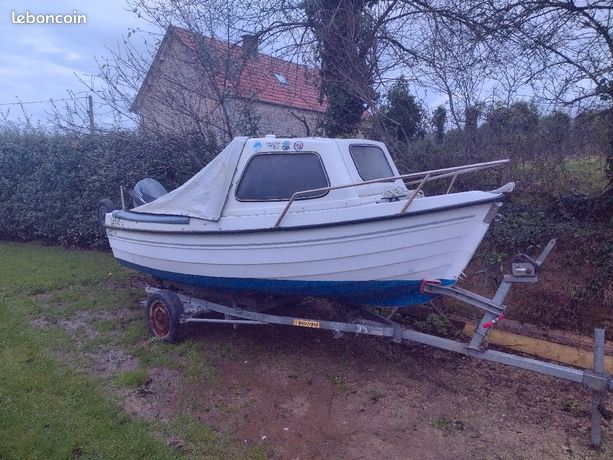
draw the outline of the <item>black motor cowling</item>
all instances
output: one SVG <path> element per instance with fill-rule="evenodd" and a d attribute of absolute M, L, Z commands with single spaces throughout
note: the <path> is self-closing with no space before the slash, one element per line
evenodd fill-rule
<path fill-rule="evenodd" d="M 168 192 L 159 182 L 152 178 L 145 178 L 140 180 L 129 193 L 133 201 L 133 207 L 137 207 L 154 200 L 168 193 Z"/>
<path fill-rule="evenodd" d="M 136 183 L 133 190 L 129 191 L 129 194 L 132 198 L 134 208 L 144 204 L 152 201 L 168 193 L 168 192 L 159 182 L 152 178 L 145 178 Z M 100 225 L 104 226 L 106 214 L 112 212 L 117 209 L 114 203 L 109 198 L 105 198 L 100 201 L 97 208 L 96 216 Z"/>

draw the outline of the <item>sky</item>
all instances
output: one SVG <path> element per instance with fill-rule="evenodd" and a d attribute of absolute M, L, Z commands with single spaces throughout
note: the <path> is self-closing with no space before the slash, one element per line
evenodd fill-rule
<path fill-rule="evenodd" d="M 96 57 L 108 55 L 107 46 L 114 49 L 131 28 L 141 28 L 151 30 L 150 26 L 127 9 L 126 0 L 56 0 L 52 1 L 34 0 L 0 0 L 0 113 L 6 113 L 10 108 L 9 119 L 14 120 L 22 116 L 20 107 L 15 105 L 2 105 L 19 101 L 25 102 L 67 98 L 69 90 L 84 97 L 89 93 L 77 76 L 89 82 L 92 75 L 97 73 Z M 32 14 L 50 14 L 73 15 L 74 10 L 86 16 L 87 24 L 13 24 L 13 18 L 28 11 Z M 24 105 L 34 121 L 47 119 L 45 112 L 51 110 L 49 102 Z M 97 100 L 95 108 L 101 107 Z"/>

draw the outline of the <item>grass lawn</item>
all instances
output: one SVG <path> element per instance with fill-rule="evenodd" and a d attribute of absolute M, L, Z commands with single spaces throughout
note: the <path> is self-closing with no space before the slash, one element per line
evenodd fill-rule
<path fill-rule="evenodd" d="M 135 306 L 143 296 L 142 290 L 131 287 L 130 273 L 120 268 L 109 254 L 86 251 L 74 251 L 32 244 L 0 243 L 0 459 L 101 458 L 262 458 L 266 453 L 257 447 L 248 449 L 224 435 L 215 433 L 186 414 L 161 421 L 154 418 L 129 416 L 120 406 L 118 394 L 147 384 L 149 367 L 167 364 L 198 378 L 214 375 L 214 369 L 197 356 L 198 349 L 189 341 L 176 347 L 170 347 L 148 341 L 141 314 Z M 87 357 L 119 345 L 136 357 L 136 369 L 104 374 L 95 373 Z M 62 326 L 69 319 L 83 312 L 98 315 L 93 331 L 77 323 L 73 330 Z M 134 312 L 118 321 L 112 319 L 112 311 L 131 307 Z M 168 442 L 178 437 L 180 442 Z"/>

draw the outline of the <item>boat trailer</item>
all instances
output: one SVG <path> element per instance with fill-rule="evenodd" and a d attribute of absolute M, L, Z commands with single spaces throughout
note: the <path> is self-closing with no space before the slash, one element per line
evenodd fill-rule
<path fill-rule="evenodd" d="M 348 333 L 386 337 L 397 343 L 410 341 L 473 357 L 543 374 L 581 384 L 592 391 L 591 442 L 593 446 L 600 446 L 602 439 L 602 417 L 604 410 L 604 401 L 608 391 L 613 391 L 613 376 L 606 374 L 604 365 L 605 329 L 597 328 L 594 332 L 593 357 L 593 369 L 585 370 L 516 355 L 487 348 L 487 336 L 499 321 L 503 320 L 506 307 L 504 302 L 513 284 L 534 283 L 538 281 L 541 267 L 555 245 L 555 239 L 550 241 L 536 260 L 524 254 L 517 255 L 512 264 L 512 274 L 504 276 L 494 296 L 490 299 L 462 288 L 442 285 L 434 281 L 423 281 L 420 292 L 449 297 L 472 306 L 484 312 L 483 316 L 468 344 L 461 342 L 413 330 L 391 320 L 395 310 L 387 317 L 362 308 L 350 310 L 346 322 L 323 320 L 270 314 L 265 311 L 287 304 L 287 300 L 259 305 L 249 299 L 232 298 L 226 305 L 178 293 L 183 286 L 162 282 L 163 288 L 147 286 L 146 290 L 149 295 L 146 305 L 146 318 L 153 335 L 168 343 L 180 340 L 182 325 L 190 323 L 214 323 L 238 325 L 263 325 L 272 324 L 331 330 L 337 336 Z M 210 313 L 221 314 L 223 318 L 203 317 Z"/>

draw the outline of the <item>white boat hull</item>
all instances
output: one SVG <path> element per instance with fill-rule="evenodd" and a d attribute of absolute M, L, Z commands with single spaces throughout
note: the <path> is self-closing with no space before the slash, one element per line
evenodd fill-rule
<path fill-rule="evenodd" d="M 401 306 L 421 303 L 431 298 L 419 291 L 421 280 L 436 280 L 446 284 L 453 284 L 467 265 L 485 234 L 498 203 L 494 199 L 440 211 L 382 216 L 359 221 L 279 228 L 236 231 L 182 232 L 158 231 L 140 230 L 134 226 L 107 226 L 108 237 L 115 257 L 125 265 L 161 278 L 181 283 L 236 292 L 252 292 L 285 295 L 318 295 L 363 304 L 386 306 Z"/>

